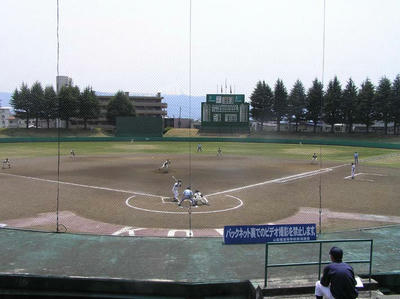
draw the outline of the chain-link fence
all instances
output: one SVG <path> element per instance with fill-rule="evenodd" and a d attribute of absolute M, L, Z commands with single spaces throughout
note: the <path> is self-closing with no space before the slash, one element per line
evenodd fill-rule
<path fill-rule="evenodd" d="M 341 146 L 336 145 L 324 146 L 284 139 L 282 143 L 272 143 L 268 140 L 239 138 L 226 138 L 222 134 L 215 137 L 172 138 L 142 137 L 90 137 L 7 138 L 0 145 L 7 160 L 3 161 L 1 173 L 2 197 L 1 221 L 2 226 L 42 230 L 121 235 L 192 236 L 221 236 L 224 225 L 316 223 L 319 230 L 330 231 L 379 226 L 399 223 L 399 217 L 396 213 L 396 181 L 400 173 L 398 169 L 386 165 L 399 160 L 398 150 L 377 148 Z M 354 151 L 358 152 L 360 157 L 353 174 Z"/>
<path fill-rule="evenodd" d="M 322 3 L 290 3 L 293 10 L 304 11 L 313 22 L 304 24 L 304 16 L 294 15 L 288 21 L 278 16 L 288 13 L 287 7 L 277 3 L 255 9 L 241 1 L 225 3 L 226 7 L 209 2 L 191 0 L 184 3 L 173 1 L 123 1 L 116 5 L 107 2 L 87 9 L 70 0 L 37 5 L 54 18 L 25 19 L 22 23 L 28 28 L 45 28 L 43 40 L 52 41 L 51 46 L 43 42 L 38 46 L 35 39 L 24 35 L 18 49 L 30 46 L 36 55 L 8 53 L 9 61 L 24 60 L 24 71 L 12 76 L 12 91 L 5 96 L 0 118 L 0 157 L 3 161 L 0 176 L 0 226 L 53 231 L 136 236 L 222 236 L 225 225 L 297 223 L 316 223 L 319 231 L 333 231 L 395 224 L 400 223 L 399 181 L 398 102 L 400 78 L 381 80 L 375 88 L 369 78 L 358 85 L 351 80 L 341 85 L 334 73 L 327 85 L 324 81 L 324 53 L 314 53 L 325 38 Z M 321 37 L 305 46 L 299 32 Z M 291 28 L 284 37 L 270 28 L 283 28 L 290 23 Z M 8 5 L 9 15 L 22 13 L 17 5 Z M 23 26 L 12 19 L 6 20 L 14 26 Z M 286 52 L 296 44 L 296 54 Z M 36 8 L 25 2 L 25 11 Z M 41 68 L 53 70 L 41 74 Z M 388 105 L 390 112 L 380 109 Z M 265 11 L 274 12 L 265 18 Z M 317 14 L 309 13 L 315 7 Z"/>

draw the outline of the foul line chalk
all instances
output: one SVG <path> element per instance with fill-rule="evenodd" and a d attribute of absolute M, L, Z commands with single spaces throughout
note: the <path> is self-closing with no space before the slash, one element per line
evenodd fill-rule
<path fill-rule="evenodd" d="M 307 172 L 302 173 L 285 177 L 280 178 L 266 181 L 258 183 L 240 187 L 235 188 L 222 191 L 206 195 L 207 196 L 213 196 L 226 193 L 229 193 L 246 189 L 260 186 L 273 183 L 282 183 L 311 176 L 332 171 L 334 169 L 330 168 L 327 168 L 323 169 Z M 341 166 L 337 166 L 334 168 L 340 167 L 343 165 L 339 165 Z"/>
<path fill-rule="evenodd" d="M 140 208 L 131 204 L 130 205 L 130 200 L 135 197 L 137 196 L 135 195 L 128 197 L 125 202 L 128 207 L 142 211 L 155 213 L 170 214 L 188 214 L 188 212 L 186 211 L 182 212 L 168 211 L 154 210 L 142 208 Z M 224 195 L 235 199 L 240 203 L 234 207 L 225 209 L 210 211 L 204 211 L 196 212 L 192 211 L 192 214 L 204 214 L 219 213 L 237 209 L 243 206 L 243 202 L 240 198 L 230 195 Z"/>
<path fill-rule="evenodd" d="M 45 179 L 26 176 L 12 174 L 0 173 L 2 175 L 27 179 L 46 182 L 53 183 L 60 183 L 60 184 L 73 186 L 101 190 L 116 192 L 140 195 L 152 197 L 163 198 L 163 196 L 146 193 L 127 190 L 109 188 L 105 187 L 96 186 L 67 182 Z"/>

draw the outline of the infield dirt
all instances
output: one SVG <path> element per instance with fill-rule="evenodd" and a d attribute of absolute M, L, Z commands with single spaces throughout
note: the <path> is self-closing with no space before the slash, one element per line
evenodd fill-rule
<path fill-rule="evenodd" d="M 51 230 L 51 222 L 55 222 L 55 212 L 57 205 L 57 187 L 59 211 L 70 212 L 84 219 L 98 223 L 98 233 L 109 233 L 103 224 L 159 229 L 188 229 L 188 204 L 181 208 L 167 198 L 172 196 L 173 176 L 183 181 L 183 188 L 190 185 L 193 190 L 197 189 L 207 196 L 211 206 L 202 206 L 191 209 L 191 224 L 194 229 L 221 228 L 225 225 L 281 223 L 289 219 L 298 223 L 314 223 L 321 203 L 323 220 L 322 225 L 325 230 L 337 230 L 390 224 L 400 220 L 400 202 L 397 197 L 400 192 L 400 173 L 399 169 L 359 166 L 355 180 L 344 178 L 349 176 L 350 166 L 332 163 L 312 164 L 308 161 L 274 159 L 266 157 L 224 156 L 220 159 L 215 155 L 196 154 L 186 155 L 134 154 L 130 155 L 79 156 L 74 159 L 63 156 L 60 171 L 60 185 L 57 181 L 57 157 L 15 159 L 12 168 L 0 172 L 1 203 L 0 223 L 23 223 L 22 219 L 28 219 L 29 224 L 23 227 Z M 157 171 L 165 159 L 170 159 L 172 163 L 168 174 Z M 59 218 L 65 226 L 73 226 L 74 217 Z M 93 232 L 93 222 L 89 231 L 83 222 L 75 231 Z M 46 223 L 39 221 L 41 212 L 52 218 Z M 298 175 L 288 180 L 278 179 Z M 325 171 L 319 175 L 320 168 Z M 304 213 L 308 208 L 311 213 Z"/>

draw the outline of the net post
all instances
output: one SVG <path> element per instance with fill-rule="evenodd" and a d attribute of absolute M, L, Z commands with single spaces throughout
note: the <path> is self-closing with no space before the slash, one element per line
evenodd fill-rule
<path fill-rule="evenodd" d="M 265 271 L 264 284 L 264 288 L 268 287 L 267 286 L 268 267 L 268 261 L 269 247 L 268 242 L 266 242 L 265 257 Z"/>
<path fill-rule="evenodd" d="M 319 242 L 319 257 L 318 270 L 319 268 L 318 273 L 318 280 L 320 280 L 321 274 L 321 268 L 322 252 L 322 242 Z"/>

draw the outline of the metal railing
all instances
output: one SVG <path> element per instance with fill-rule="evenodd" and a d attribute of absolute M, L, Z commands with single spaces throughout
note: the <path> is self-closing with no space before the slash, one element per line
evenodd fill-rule
<path fill-rule="evenodd" d="M 266 243 L 265 260 L 265 269 L 264 288 L 268 287 L 267 286 L 268 268 L 281 267 L 307 266 L 314 265 L 318 265 L 318 280 L 321 276 L 321 265 L 329 264 L 329 262 L 322 261 L 322 243 L 347 243 L 368 242 L 370 243 L 369 254 L 369 259 L 363 260 L 346 260 L 343 262 L 356 264 L 365 263 L 369 263 L 369 282 L 371 281 L 372 263 L 373 241 L 372 239 L 339 239 L 335 240 L 325 240 L 288 242 L 282 242 Z M 269 246 L 278 245 L 284 245 L 291 244 L 289 245 L 300 244 L 314 244 L 312 243 L 319 244 L 319 256 L 318 261 L 314 262 L 295 263 L 273 264 L 268 264 L 269 260 Z"/>

